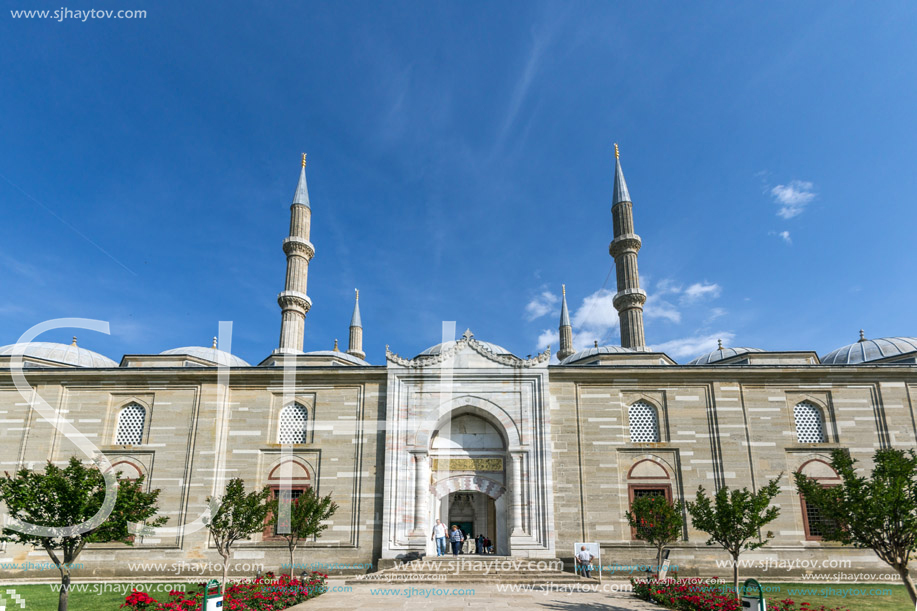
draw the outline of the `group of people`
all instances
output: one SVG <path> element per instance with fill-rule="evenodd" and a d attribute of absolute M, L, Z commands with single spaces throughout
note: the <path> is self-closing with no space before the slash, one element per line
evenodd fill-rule
<path fill-rule="evenodd" d="M 447 538 L 451 545 L 452 555 L 456 556 L 460 554 L 470 553 L 471 541 L 474 541 L 475 549 L 474 553 L 479 555 L 495 553 L 493 542 L 482 534 L 472 538 L 471 533 L 465 533 L 456 525 L 452 525 L 451 530 L 447 532 L 446 526 L 437 518 L 431 537 L 435 544 L 437 556 L 447 556 Z"/>

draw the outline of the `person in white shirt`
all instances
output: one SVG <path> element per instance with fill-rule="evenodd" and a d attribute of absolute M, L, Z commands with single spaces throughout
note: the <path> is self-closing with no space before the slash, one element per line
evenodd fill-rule
<path fill-rule="evenodd" d="M 584 576 L 591 579 L 591 575 L 590 573 L 592 569 L 591 563 L 594 557 L 587 549 L 584 544 L 576 555 L 576 562 Z"/>
<path fill-rule="evenodd" d="M 446 537 L 446 528 L 439 518 L 437 519 L 431 535 L 431 540 L 434 540 L 436 548 L 436 556 L 445 556 L 447 552 Z"/>

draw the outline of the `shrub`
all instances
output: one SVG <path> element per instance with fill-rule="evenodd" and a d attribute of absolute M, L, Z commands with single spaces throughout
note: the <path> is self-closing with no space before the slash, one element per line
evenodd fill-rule
<path fill-rule="evenodd" d="M 325 591 L 326 574 L 314 572 L 302 580 L 284 575 L 277 579 L 268 576 L 234 583 L 224 591 L 223 608 L 229 611 L 279 611 L 318 596 Z M 200 591 L 190 593 L 175 591 L 169 592 L 169 601 L 158 601 L 147 594 L 136 590 L 126 597 L 121 607 L 135 611 L 196 611 L 202 607 L 204 584 L 200 584 Z"/>
<path fill-rule="evenodd" d="M 741 603 L 730 586 L 714 578 L 713 580 L 695 579 L 674 580 L 670 579 L 661 581 L 654 579 L 632 579 L 633 592 L 638 598 L 680 611 L 741 611 Z M 830 608 L 823 606 L 815 607 L 803 602 L 799 608 L 791 598 L 777 601 L 768 601 L 768 609 L 772 611 L 850 611 L 844 608 Z"/>

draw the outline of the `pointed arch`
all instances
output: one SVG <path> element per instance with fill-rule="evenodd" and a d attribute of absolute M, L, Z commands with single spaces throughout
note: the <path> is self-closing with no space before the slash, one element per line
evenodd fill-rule
<path fill-rule="evenodd" d="M 809 400 L 802 400 L 794 406 L 794 421 L 798 443 L 826 443 L 827 439 L 824 412 L 821 407 Z"/>
<path fill-rule="evenodd" d="M 294 402 L 281 409 L 278 419 L 278 433 L 277 442 L 281 444 L 301 444 L 308 443 L 308 429 L 309 415 L 308 410 L 305 406 L 298 402 Z"/>
<path fill-rule="evenodd" d="M 655 405 L 643 399 L 640 399 L 630 404 L 628 408 L 628 415 L 630 439 L 632 443 L 657 443 L 661 441 L 660 434 L 659 417 L 659 413 Z"/>

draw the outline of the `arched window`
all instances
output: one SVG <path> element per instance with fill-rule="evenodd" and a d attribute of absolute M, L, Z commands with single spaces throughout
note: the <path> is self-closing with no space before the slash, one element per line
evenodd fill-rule
<path fill-rule="evenodd" d="M 146 409 L 142 406 L 136 403 L 130 403 L 122 409 L 119 415 L 115 443 L 118 445 L 140 445 L 142 442 L 146 413 Z"/>
<path fill-rule="evenodd" d="M 824 443 L 827 441 L 825 432 L 824 419 L 821 409 L 808 401 L 804 401 L 797 404 L 794 408 L 794 417 L 798 443 Z"/>
<path fill-rule="evenodd" d="M 297 402 L 282 409 L 279 418 L 278 442 L 282 444 L 298 444 L 307 443 L 307 432 L 308 412 L 306 408 Z"/>
<path fill-rule="evenodd" d="M 629 413 L 630 433 L 631 441 L 635 443 L 654 443 L 660 441 L 658 418 L 656 408 L 644 401 L 638 401 L 629 406 Z"/>

